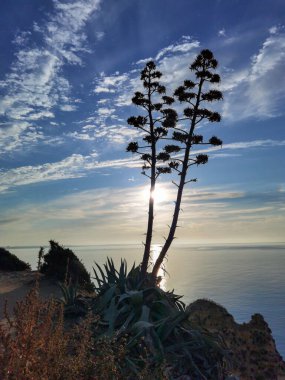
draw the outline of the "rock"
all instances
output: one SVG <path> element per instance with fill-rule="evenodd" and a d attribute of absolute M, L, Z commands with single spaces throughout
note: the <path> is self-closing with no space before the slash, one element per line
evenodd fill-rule
<path fill-rule="evenodd" d="M 187 307 L 190 312 L 189 319 L 195 327 L 205 329 L 212 333 L 221 337 L 232 359 L 232 369 L 231 374 L 227 379 L 252 380 L 281 380 L 285 379 L 285 364 L 281 356 L 278 352 L 269 327 L 261 314 L 254 314 L 248 323 L 239 324 L 235 322 L 233 316 L 229 314 L 225 308 L 209 300 L 201 299 L 194 302 Z"/>

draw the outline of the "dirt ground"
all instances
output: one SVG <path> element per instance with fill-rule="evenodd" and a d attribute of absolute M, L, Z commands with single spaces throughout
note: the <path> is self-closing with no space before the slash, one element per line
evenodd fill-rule
<path fill-rule="evenodd" d="M 40 295 L 44 298 L 57 297 L 61 297 L 61 293 L 60 289 L 57 284 L 46 278 L 42 275 L 35 271 L 22 271 L 10 272 L 0 271 L 0 321 L 4 315 L 4 308 L 6 300 L 9 313 L 11 313 L 17 301 L 22 300 L 25 296 L 35 285 L 37 280 L 39 283 Z"/>

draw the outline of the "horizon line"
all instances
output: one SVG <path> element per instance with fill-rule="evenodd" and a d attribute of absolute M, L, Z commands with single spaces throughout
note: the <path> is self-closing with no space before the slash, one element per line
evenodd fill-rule
<path fill-rule="evenodd" d="M 211 245 L 218 246 L 228 246 L 232 245 L 247 246 L 264 246 L 281 245 L 285 245 L 285 241 L 278 241 L 274 242 L 270 242 L 236 242 L 228 243 L 230 242 L 220 243 L 222 242 L 215 243 L 211 242 L 205 243 L 206 242 L 201 243 L 195 242 L 176 242 L 175 246 L 176 245 L 203 246 L 207 246 Z M 113 246 L 111 247 L 118 246 L 143 246 L 143 243 L 98 243 L 91 244 L 59 244 L 66 248 L 73 247 L 71 248 L 78 247 L 92 247 Z M 23 248 L 21 249 L 30 248 L 49 248 L 49 245 L 42 245 L 38 244 L 38 245 L 33 244 L 31 245 L 9 245 L 1 246 L 5 249 L 16 249 Z M 151 246 L 161 246 L 162 244 L 155 243 Z"/>

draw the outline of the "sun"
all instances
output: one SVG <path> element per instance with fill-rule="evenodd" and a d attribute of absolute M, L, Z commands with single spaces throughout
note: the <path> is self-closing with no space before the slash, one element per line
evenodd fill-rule
<path fill-rule="evenodd" d="M 154 200 L 156 204 L 162 203 L 168 201 L 169 197 L 169 195 L 167 189 L 161 185 L 156 185 L 156 187 L 155 191 L 151 195 Z M 143 190 L 143 199 L 146 201 L 150 200 L 149 199 L 149 187 L 145 187 Z"/>

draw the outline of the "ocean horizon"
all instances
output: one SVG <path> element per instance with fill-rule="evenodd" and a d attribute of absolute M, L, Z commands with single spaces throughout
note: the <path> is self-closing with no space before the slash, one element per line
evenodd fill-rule
<path fill-rule="evenodd" d="M 183 295 L 183 300 L 186 305 L 200 298 L 207 298 L 224 306 L 233 316 L 238 323 L 248 322 L 253 314 L 258 313 L 263 315 L 271 330 L 280 354 L 285 358 L 285 344 L 284 340 L 285 332 L 285 278 L 284 274 L 285 262 L 285 243 L 249 244 L 180 244 L 173 246 L 169 253 L 164 269 L 162 287 L 168 290 L 174 290 L 176 294 Z M 141 244 L 109 244 L 107 245 L 64 245 L 72 250 L 80 258 L 92 276 L 95 261 L 100 265 L 105 263 L 107 257 L 111 257 L 118 266 L 121 258 L 126 259 L 129 269 L 134 262 L 139 263 L 141 259 L 143 249 Z M 32 269 L 36 269 L 39 245 L 27 246 L 7 247 L 13 253 L 23 260 L 31 264 Z M 152 245 L 154 260 L 159 251 L 159 245 Z"/>

